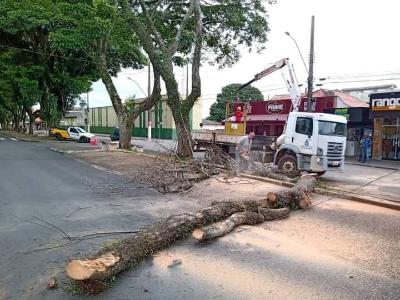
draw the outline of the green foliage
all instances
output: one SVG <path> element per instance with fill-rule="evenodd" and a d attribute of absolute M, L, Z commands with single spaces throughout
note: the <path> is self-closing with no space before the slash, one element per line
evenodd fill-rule
<path fill-rule="evenodd" d="M 216 64 L 221 67 L 234 64 L 240 59 L 240 46 L 246 47 L 250 50 L 260 51 L 264 49 L 264 44 L 267 40 L 267 34 L 269 30 L 267 19 L 266 5 L 266 1 L 258 0 L 229 0 L 213 1 L 202 1 L 201 7 L 203 15 L 202 21 L 203 25 L 204 43 L 203 48 L 204 58 L 212 64 Z M 164 42 L 168 45 L 174 42 L 174 38 L 182 22 L 183 17 L 189 6 L 189 1 L 156 1 L 148 2 L 148 9 L 151 13 L 157 29 Z M 185 60 L 181 58 L 188 56 L 193 50 L 195 38 L 195 24 L 192 19 L 182 34 L 182 38 L 178 47 L 178 51 L 174 58 L 174 61 L 180 66 Z"/>
<path fill-rule="evenodd" d="M 77 1 L 71 0 L 59 1 L 45 0 L 41 1 L 27 0 L 2 0 L 0 4 L 0 37 L 5 37 L 0 46 L 0 53 L 10 53 L 17 57 L 22 57 L 25 64 L 35 71 L 35 76 L 25 76 L 36 83 L 19 81 L 20 92 L 29 96 L 41 105 L 41 116 L 50 124 L 58 122 L 64 112 L 74 106 L 81 93 L 89 90 L 92 82 L 98 78 L 94 64 L 86 56 L 80 47 L 70 48 L 66 46 L 76 42 L 68 33 L 72 29 L 71 25 L 73 20 L 68 12 L 76 11 L 79 6 L 92 3 L 89 1 Z M 10 64 L 18 65 L 21 61 L 17 61 Z M 4 64 L 9 62 L 0 61 Z"/>
<path fill-rule="evenodd" d="M 225 119 L 226 102 L 235 100 L 237 96 L 237 91 L 241 84 L 231 84 L 222 88 L 222 92 L 217 95 L 217 101 L 211 105 L 210 110 L 210 114 L 208 118 L 210 120 L 217 121 L 221 121 Z M 263 100 L 264 97 L 260 90 L 256 88 L 251 86 L 247 86 L 246 88 L 242 89 L 239 93 L 239 97 L 240 101 L 246 101 Z"/>

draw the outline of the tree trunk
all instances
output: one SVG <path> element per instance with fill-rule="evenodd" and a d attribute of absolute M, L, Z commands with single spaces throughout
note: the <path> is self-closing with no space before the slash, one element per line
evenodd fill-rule
<path fill-rule="evenodd" d="M 174 118 L 177 132 L 177 139 L 178 145 L 177 152 L 178 156 L 183 157 L 193 157 L 193 142 L 192 138 L 189 124 L 190 124 L 189 120 L 189 116 L 184 116 L 180 117 Z"/>
<path fill-rule="evenodd" d="M 285 208 L 279 209 L 274 209 L 260 208 L 258 212 L 247 211 L 233 214 L 227 219 L 221 222 L 197 229 L 193 231 L 192 236 L 195 239 L 199 241 L 203 241 L 223 236 L 232 231 L 236 227 L 242 225 L 253 225 L 261 223 L 265 221 L 285 217 L 289 215 L 289 209 Z"/>
<path fill-rule="evenodd" d="M 236 202 L 227 202 L 216 202 L 209 207 L 203 209 L 195 213 L 186 213 L 172 216 L 153 225 L 128 238 L 100 251 L 89 259 L 83 259 L 71 260 L 66 266 L 66 270 L 69 277 L 74 280 L 86 291 L 90 293 L 96 293 L 100 292 L 105 288 L 107 280 L 124 271 L 130 269 L 138 264 L 145 258 L 160 250 L 165 248 L 177 240 L 187 238 L 195 228 L 201 227 L 224 219 L 236 213 L 245 211 L 258 212 L 261 208 L 260 203 L 256 201 Z"/>
<path fill-rule="evenodd" d="M 124 115 L 118 116 L 119 129 L 120 139 L 120 145 L 122 149 L 129 150 L 131 146 L 132 131 L 133 127 L 131 122 L 126 114 L 122 114 Z"/>
<path fill-rule="evenodd" d="M 287 207 L 293 205 L 293 204 L 302 209 L 307 207 L 311 205 L 311 193 L 313 192 L 316 182 L 316 178 L 312 175 L 305 175 L 291 188 L 287 189 L 283 189 L 277 192 L 268 192 L 267 197 L 268 201 L 272 207 Z"/>

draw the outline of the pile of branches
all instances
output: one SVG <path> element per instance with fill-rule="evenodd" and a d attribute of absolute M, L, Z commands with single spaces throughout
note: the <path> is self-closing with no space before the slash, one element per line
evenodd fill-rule
<path fill-rule="evenodd" d="M 157 190 L 162 193 L 178 193 L 187 191 L 192 188 L 195 183 L 208 178 L 219 173 L 221 169 L 216 165 L 205 160 L 187 159 L 182 159 L 173 153 L 169 155 L 159 155 L 152 164 L 147 164 L 144 168 L 134 175 L 138 181 L 148 184 Z"/>
<path fill-rule="evenodd" d="M 222 148 L 217 145 L 208 145 L 206 151 L 204 155 L 204 162 L 208 164 L 212 164 L 226 170 L 232 170 L 235 168 L 236 164 L 235 160 L 222 150 Z"/>

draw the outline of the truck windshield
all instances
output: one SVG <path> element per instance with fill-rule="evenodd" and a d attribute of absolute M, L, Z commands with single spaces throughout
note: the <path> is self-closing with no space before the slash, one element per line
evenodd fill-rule
<path fill-rule="evenodd" d="M 345 123 L 341 123 L 328 121 L 319 121 L 319 133 L 320 135 L 337 136 L 341 136 L 345 137 L 346 135 L 346 127 L 347 127 Z"/>
<path fill-rule="evenodd" d="M 85 133 L 85 130 L 81 129 L 82 128 L 77 128 L 77 130 L 81 133 Z"/>

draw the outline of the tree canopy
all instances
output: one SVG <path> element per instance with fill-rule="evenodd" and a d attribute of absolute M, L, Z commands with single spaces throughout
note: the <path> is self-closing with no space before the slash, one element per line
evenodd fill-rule
<path fill-rule="evenodd" d="M 168 97 L 167 102 L 172 112 L 176 126 L 178 142 L 178 155 L 183 156 L 192 156 L 193 149 L 189 125 L 189 115 L 194 104 L 201 95 L 201 84 L 200 71 L 201 63 L 207 61 L 222 67 L 233 64 L 239 60 L 240 56 L 239 50 L 241 45 L 245 48 L 261 51 L 267 39 L 268 27 L 266 5 L 272 1 L 250 0 L 246 1 L 238 0 L 209 1 L 199 0 L 168 1 L 164 0 L 154 1 L 137 0 L 138 1 L 119 0 L 120 5 L 127 15 L 144 50 L 147 54 L 154 68 L 161 76 L 165 83 Z M 173 72 L 174 66 L 184 64 L 190 62 L 192 65 L 192 86 L 191 91 L 187 98 L 183 99 L 179 93 L 178 83 Z"/>
<path fill-rule="evenodd" d="M 225 119 L 226 102 L 230 101 L 234 101 L 237 97 L 237 91 L 241 84 L 231 84 L 222 88 L 221 93 L 217 94 L 216 102 L 211 105 L 210 110 L 210 114 L 208 118 L 210 120 L 217 121 L 221 121 Z M 248 101 L 260 100 L 264 100 L 264 97 L 261 91 L 255 87 L 249 86 L 243 89 L 239 93 L 239 100 L 243 102 Z"/>

